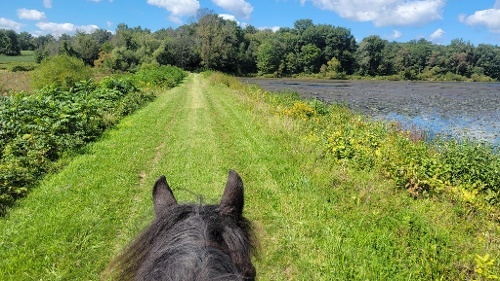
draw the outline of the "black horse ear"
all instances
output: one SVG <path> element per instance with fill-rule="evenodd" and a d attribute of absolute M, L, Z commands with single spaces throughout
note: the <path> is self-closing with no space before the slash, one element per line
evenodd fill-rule
<path fill-rule="evenodd" d="M 165 176 L 161 176 L 154 185 L 153 190 L 153 202 L 155 214 L 157 216 L 167 207 L 178 204 L 173 194 L 173 193 L 168 184 Z"/>
<path fill-rule="evenodd" d="M 241 178 L 235 170 L 230 170 L 229 173 L 228 178 L 224 192 L 221 200 L 219 206 L 219 210 L 222 214 L 234 216 L 241 216 L 242 214 L 244 203 L 244 192 L 243 183 Z"/>

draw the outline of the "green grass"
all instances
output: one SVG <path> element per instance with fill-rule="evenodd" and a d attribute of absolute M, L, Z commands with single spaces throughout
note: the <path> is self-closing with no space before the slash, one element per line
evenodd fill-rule
<path fill-rule="evenodd" d="M 255 223 L 260 242 L 260 253 L 255 262 L 260 280 L 468 280 L 483 277 L 475 274 L 476 258 L 488 254 L 497 262 L 482 267 L 499 276 L 500 230 L 498 223 L 489 221 L 483 214 L 457 202 L 432 197 L 415 200 L 375 172 L 356 171 L 326 156 L 303 137 L 304 132 L 301 121 L 275 115 L 266 101 L 250 98 L 242 87 L 228 88 L 232 81 L 220 83 L 201 75 L 191 74 L 185 83 L 160 95 L 157 100 L 125 119 L 98 142 L 87 147 L 86 153 L 64 161 L 66 166 L 60 173 L 48 177 L 0 221 L 0 280 L 99 280 L 110 260 L 152 219 L 151 186 L 161 174 L 165 174 L 179 201 L 198 201 L 201 194 L 204 202 L 213 203 L 219 201 L 229 168 L 240 172 L 246 187 L 245 215 Z"/>
<path fill-rule="evenodd" d="M 34 62 L 34 51 L 21 51 L 21 55 L 19 56 L 8 56 L 1 54 L 0 57 L 0 64 L 4 63 L 17 62 Z"/>

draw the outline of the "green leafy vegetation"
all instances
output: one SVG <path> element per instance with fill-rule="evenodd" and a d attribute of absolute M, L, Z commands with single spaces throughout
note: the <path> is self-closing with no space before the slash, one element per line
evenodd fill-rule
<path fill-rule="evenodd" d="M 0 29 L 0 55 L 15 56 L 20 55 L 21 53 L 21 47 L 18 41 L 18 38 L 17 33 L 13 30 Z"/>
<path fill-rule="evenodd" d="M 424 133 L 413 130 L 403 131 L 397 123 L 369 122 L 364 116 L 353 114 L 340 105 L 328 105 L 318 100 L 302 101 L 297 93 L 285 94 L 273 94 L 264 92 L 257 97 L 263 97 L 274 104 L 275 114 L 304 121 L 304 138 L 322 148 L 325 157 L 331 157 L 336 163 L 349 166 L 357 170 L 369 171 L 373 170 L 390 179 L 398 186 L 406 189 L 415 197 L 427 196 L 431 194 L 440 194 L 489 210 L 500 207 L 500 157 L 494 147 L 480 142 L 437 139 L 430 143 L 424 141 Z"/>
<path fill-rule="evenodd" d="M 148 87 L 152 86 L 157 87 L 172 88 L 179 84 L 185 77 L 185 72 L 181 69 L 177 67 L 167 66 L 161 66 L 157 67 L 153 67 L 144 69 L 138 71 L 135 75 L 139 82 Z"/>
<path fill-rule="evenodd" d="M 0 221 L 0 280 L 98 280 L 105 277 L 106 266 L 141 230 L 153 217 L 151 190 L 153 183 L 161 174 L 165 174 L 179 201 L 216 203 L 222 192 L 228 169 L 233 168 L 239 172 L 245 183 L 245 215 L 254 222 L 261 243 L 260 254 L 255 261 L 259 280 L 493 280 L 500 275 L 500 229 L 497 222 L 485 211 L 465 202 L 437 194 L 414 197 L 394 180 L 380 173 L 378 166 L 357 165 L 353 159 L 363 159 L 360 146 L 387 148 L 391 145 L 376 141 L 392 128 L 368 122 L 339 105 L 330 107 L 316 101 L 300 101 L 293 95 L 284 96 L 267 93 L 253 85 L 243 85 L 234 78 L 216 73 L 202 75 L 192 74 L 178 87 L 158 95 L 157 99 L 124 119 L 98 141 L 88 146 L 86 152 L 67 160 L 67 166 L 58 173 L 48 177 Z M 330 151 L 341 143 L 322 139 L 314 129 L 324 123 L 330 125 L 325 137 L 353 121 L 350 133 L 345 129 L 344 145 L 351 143 L 354 151 L 335 154 Z M 411 141 L 400 130 L 389 137 L 409 145 L 416 145 L 418 138 Z M 393 147 L 392 154 L 404 153 Z"/>
<path fill-rule="evenodd" d="M 44 87 L 33 94 L 21 93 L 0 97 L 0 213 L 4 212 L 6 207 L 11 205 L 16 199 L 25 195 L 32 186 L 46 173 L 54 167 L 54 162 L 66 153 L 82 147 L 87 143 L 99 137 L 107 128 L 111 127 L 123 117 L 135 111 L 145 103 L 151 101 L 155 96 L 153 92 L 140 90 L 137 80 L 148 76 L 146 71 L 141 77 L 125 76 L 113 76 L 104 78 L 98 83 L 91 80 L 83 80 L 75 83 L 71 89 L 65 90 L 54 85 Z M 175 80 L 178 84 L 185 75 L 180 69 L 173 67 L 165 67 L 159 71 L 165 71 L 167 77 L 175 76 Z M 150 70 L 156 74 L 158 70 Z M 171 81 L 168 86 L 174 86 Z"/>
<path fill-rule="evenodd" d="M 34 89 L 40 89 L 48 85 L 52 85 L 67 90 L 73 87 L 78 81 L 85 80 L 92 78 L 92 70 L 80 59 L 67 55 L 57 55 L 59 56 L 54 56 L 42 62 L 40 66 L 38 67 L 31 73 L 32 77 L 32 85 Z"/>

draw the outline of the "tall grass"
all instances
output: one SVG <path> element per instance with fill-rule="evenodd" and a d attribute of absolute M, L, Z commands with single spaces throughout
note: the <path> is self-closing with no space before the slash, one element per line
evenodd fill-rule
<path fill-rule="evenodd" d="M 63 171 L 48 178 L 4 218 L 0 220 L 0 280 L 99 280 L 108 262 L 152 219 L 151 186 L 161 174 L 165 174 L 179 201 L 218 202 L 229 167 L 237 170 L 243 178 L 246 189 L 245 215 L 253 221 L 261 242 L 260 253 L 255 261 L 259 280 L 487 280 L 499 275 L 500 231 L 498 224 L 479 210 L 461 201 L 435 196 L 421 196 L 416 199 L 394 181 L 367 165 L 357 166 L 354 162 L 355 156 L 369 164 L 362 154 L 349 154 L 347 150 L 335 155 L 325 145 L 338 148 L 340 143 L 320 138 L 319 124 L 328 121 L 333 131 L 339 124 L 357 122 L 352 132 L 342 132 L 346 143 L 360 145 L 356 140 L 364 127 L 382 135 L 388 129 L 380 125 L 370 125 L 341 107 L 325 107 L 320 104 L 306 104 L 324 116 L 302 116 L 298 112 L 304 108 L 295 98 L 271 95 L 253 86 L 243 86 L 233 78 L 215 73 L 207 76 L 193 74 L 179 87 L 160 94 L 156 100 L 125 119 L 98 142 L 87 147 L 86 153 L 70 160 Z"/>
<path fill-rule="evenodd" d="M 498 195 L 500 158 L 493 148 L 476 143 L 460 142 L 454 140 L 426 143 L 411 131 L 403 131 L 393 124 L 369 121 L 366 117 L 354 114 L 342 105 L 327 105 L 317 100 L 303 101 L 294 93 L 286 95 L 266 92 L 255 86 L 247 85 L 243 90 L 235 78 L 212 76 L 214 83 L 232 86 L 250 99 L 253 110 L 274 119 L 272 128 L 293 138 L 291 151 L 295 151 L 306 177 L 304 183 L 316 183 L 318 189 L 305 188 L 304 193 L 316 193 L 323 197 L 315 203 L 306 204 L 310 209 L 303 210 L 302 216 L 309 211 L 320 212 L 300 221 L 306 229 L 315 233 L 290 242 L 298 247 L 295 258 L 301 259 L 307 253 L 317 251 L 317 259 L 308 254 L 308 261 L 321 261 L 299 269 L 294 277 L 333 280 L 428 280 L 435 279 L 456 280 L 471 279 L 486 280 L 498 278 L 500 271 L 498 260 L 500 237 Z M 297 209 L 305 204 L 292 203 Z M 325 201 L 332 204 L 325 209 Z M 301 235 L 293 233 L 295 238 Z M 308 240 L 315 241 L 307 245 Z M 284 250 L 282 256 L 288 255 Z"/>
<path fill-rule="evenodd" d="M 24 91 L 25 92 L 32 92 L 31 83 L 31 78 L 28 72 L 20 72 L 0 71 L 0 96 L 6 96 L 15 93 Z"/>

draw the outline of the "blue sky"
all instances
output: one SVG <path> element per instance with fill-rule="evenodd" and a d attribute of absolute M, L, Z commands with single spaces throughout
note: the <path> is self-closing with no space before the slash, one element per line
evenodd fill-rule
<path fill-rule="evenodd" d="M 406 42 L 410 40 L 424 38 L 438 44 L 449 44 L 452 39 L 461 38 L 476 45 L 483 43 L 496 45 L 500 45 L 500 0 L 378 0 L 374 1 L 352 0 L 210 0 L 203 1 L 193 0 L 17 0 L 0 0 L 0 29 L 12 29 L 18 32 L 26 31 L 36 36 L 50 34 L 57 36 L 64 33 L 73 35 L 76 30 L 90 32 L 98 28 L 114 31 L 118 23 L 124 23 L 131 27 L 139 26 L 155 31 L 162 28 L 177 27 L 183 24 L 189 24 L 198 9 L 208 8 L 227 19 L 236 20 L 242 27 L 249 25 L 259 28 L 293 27 L 294 22 L 299 19 L 312 19 L 314 24 L 327 24 L 349 28 L 358 42 L 368 35 L 378 35 L 390 41 Z"/>

